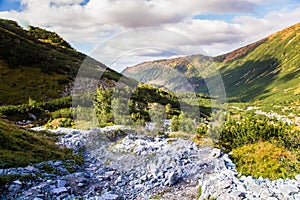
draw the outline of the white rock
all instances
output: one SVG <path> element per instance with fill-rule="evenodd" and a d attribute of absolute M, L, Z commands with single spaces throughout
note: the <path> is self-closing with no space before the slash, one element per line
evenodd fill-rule
<path fill-rule="evenodd" d="M 221 150 L 216 148 L 214 148 L 211 152 L 211 157 L 216 158 L 220 157 L 221 153 Z"/>
<path fill-rule="evenodd" d="M 119 196 L 115 194 L 103 194 L 102 196 L 101 194 L 100 200 L 117 200 Z"/>
<path fill-rule="evenodd" d="M 57 195 L 58 195 L 62 193 L 67 192 L 67 189 L 64 187 L 59 187 L 61 188 L 56 188 L 50 191 L 54 194 Z"/>
<path fill-rule="evenodd" d="M 295 176 L 295 178 L 299 183 L 300 181 L 300 174 L 299 174 Z"/>
<path fill-rule="evenodd" d="M 288 196 L 298 192 L 299 191 L 298 187 L 297 187 L 293 185 L 284 185 L 280 186 L 280 191 L 286 196 Z"/>

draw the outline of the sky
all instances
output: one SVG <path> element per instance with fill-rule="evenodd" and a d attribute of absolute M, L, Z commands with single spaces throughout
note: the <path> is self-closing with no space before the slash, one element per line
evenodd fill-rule
<path fill-rule="evenodd" d="M 29 25 L 37 26 L 51 31 L 55 31 L 79 51 L 91 56 L 120 72 L 125 67 L 134 65 L 144 61 L 155 60 L 179 56 L 195 54 L 204 54 L 213 56 L 222 54 L 256 41 L 284 28 L 300 22 L 300 0 L 0 0 L 0 18 L 11 19 L 16 21 L 26 29 Z"/>

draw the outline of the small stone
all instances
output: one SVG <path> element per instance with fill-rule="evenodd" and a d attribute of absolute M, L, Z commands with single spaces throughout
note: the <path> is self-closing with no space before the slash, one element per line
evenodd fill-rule
<path fill-rule="evenodd" d="M 236 186 L 238 187 L 236 187 L 238 191 L 240 191 L 246 193 L 246 190 L 244 185 L 240 184 L 238 185 Z"/>
<path fill-rule="evenodd" d="M 300 174 L 299 174 L 295 176 L 295 178 L 299 183 L 300 181 Z"/>
<path fill-rule="evenodd" d="M 293 185 L 283 185 L 280 187 L 280 191 L 285 195 L 288 196 L 298 192 L 299 191 L 298 187 L 297 187 Z"/>
<path fill-rule="evenodd" d="M 84 183 L 88 183 L 88 179 L 86 178 L 82 178 L 77 182 Z"/>
<path fill-rule="evenodd" d="M 220 157 L 221 155 L 221 150 L 216 148 L 214 148 L 211 152 L 211 157 L 216 158 Z"/>
<path fill-rule="evenodd" d="M 143 175 L 143 176 L 139 178 L 143 181 L 148 181 L 149 179 L 148 175 Z"/>
<path fill-rule="evenodd" d="M 19 185 L 22 185 L 22 182 L 18 181 L 20 180 L 16 180 L 12 182 Z"/>
<path fill-rule="evenodd" d="M 164 174 L 161 170 L 157 175 L 158 178 L 163 178 L 164 176 Z"/>
<path fill-rule="evenodd" d="M 8 190 L 12 192 L 16 192 L 20 190 L 21 186 L 20 184 L 15 184 L 17 185 L 10 185 L 8 189 Z"/>
<path fill-rule="evenodd" d="M 278 200 L 278 198 L 274 197 L 270 197 L 266 198 L 266 200 Z"/>
<path fill-rule="evenodd" d="M 120 175 L 116 180 L 114 183 L 115 184 L 121 183 L 125 178 L 124 175 Z"/>
<path fill-rule="evenodd" d="M 236 190 L 232 191 L 231 193 L 234 198 L 234 199 L 238 199 L 238 197 L 240 197 L 244 196 L 244 193 L 240 191 Z"/>
<path fill-rule="evenodd" d="M 265 189 L 260 192 L 260 196 L 263 200 L 264 199 L 268 197 L 272 196 L 272 193 L 268 190 L 270 189 Z"/>
<path fill-rule="evenodd" d="M 113 176 L 115 172 L 116 171 L 109 171 L 105 172 L 105 175 L 111 177 L 109 176 Z"/>
<path fill-rule="evenodd" d="M 227 181 L 223 182 L 220 184 L 220 186 L 222 189 L 226 189 L 230 187 L 231 186 L 231 182 Z"/>
<path fill-rule="evenodd" d="M 104 199 L 103 200 L 105 199 L 106 200 L 117 200 L 119 196 L 115 194 L 110 194 L 106 193 L 106 194 L 101 195 L 100 199 Z"/>
<path fill-rule="evenodd" d="M 67 189 L 64 187 L 59 187 L 61 188 L 56 188 L 50 191 L 55 195 L 58 195 L 62 193 L 67 192 Z"/>
<path fill-rule="evenodd" d="M 85 184 L 81 182 L 80 183 L 79 182 L 77 186 L 79 187 L 83 187 Z"/>
<path fill-rule="evenodd" d="M 32 166 L 27 166 L 25 169 L 31 172 L 35 170 L 36 169 Z"/>
<path fill-rule="evenodd" d="M 55 167 L 59 167 L 58 166 L 62 165 L 62 161 L 59 160 L 57 161 L 53 164 Z"/>
<path fill-rule="evenodd" d="M 175 172 L 174 171 L 169 174 L 167 182 L 168 182 L 169 186 L 171 186 L 178 182 L 178 178 Z"/>
<path fill-rule="evenodd" d="M 144 190 L 144 188 L 143 184 L 138 184 L 134 186 L 134 189 L 139 190 Z"/>
<path fill-rule="evenodd" d="M 65 187 L 66 183 L 66 181 L 64 180 L 58 180 L 57 182 L 57 186 L 58 188 L 63 187 Z"/>

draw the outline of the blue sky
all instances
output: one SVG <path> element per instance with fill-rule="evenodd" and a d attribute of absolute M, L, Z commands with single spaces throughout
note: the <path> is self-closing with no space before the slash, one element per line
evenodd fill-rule
<path fill-rule="evenodd" d="M 144 61 L 165 58 L 173 54 L 172 52 L 175 48 L 179 55 L 203 53 L 211 55 L 218 55 L 227 52 L 265 37 L 274 32 L 294 24 L 300 22 L 300 0 L 221 0 L 206 1 L 190 0 L 113 0 L 26 0 L 0 0 L 0 18 L 15 20 L 25 27 L 29 25 L 38 26 L 58 33 L 78 50 L 91 55 L 108 65 L 118 58 L 119 63 L 114 62 L 115 69 L 121 71 L 124 67 Z M 163 43 L 168 40 L 168 46 L 162 45 L 165 49 L 158 51 L 159 44 L 154 48 L 153 44 Z M 190 40 L 183 39 L 179 41 L 176 34 L 180 33 Z M 156 26 L 156 29 L 140 31 L 133 30 Z M 140 46 L 144 47 L 137 51 L 133 49 Z M 99 55 L 97 48 L 102 48 Z M 131 57 L 123 56 L 129 53 Z M 148 37 L 143 38 L 144 34 Z"/>
<path fill-rule="evenodd" d="M 13 10 L 20 11 L 22 10 L 21 3 L 20 1 L 4 0 L 0 0 L 0 11 L 8 11 Z"/>

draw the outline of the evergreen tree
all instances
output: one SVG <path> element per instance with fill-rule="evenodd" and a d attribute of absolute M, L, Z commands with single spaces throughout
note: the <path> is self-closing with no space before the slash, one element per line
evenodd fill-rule
<path fill-rule="evenodd" d="M 96 115 L 100 124 L 100 126 L 105 126 L 108 121 L 110 120 L 111 116 L 111 90 L 107 89 L 96 88 L 96 94 L 94 103 L 94 107 L 96 112 Z"/>
<path fill-rule="evenodd" d="M 164 125 L 163 120 L 166 119 L 166 115 L 165 106 L 161 105 L 157 103 L 153 103 L 150 108 L 149 113 L 151 119 L 154 123 L 154 130 L 152 130 L 156 133 L 162 133 L 163 131 Z"/>

